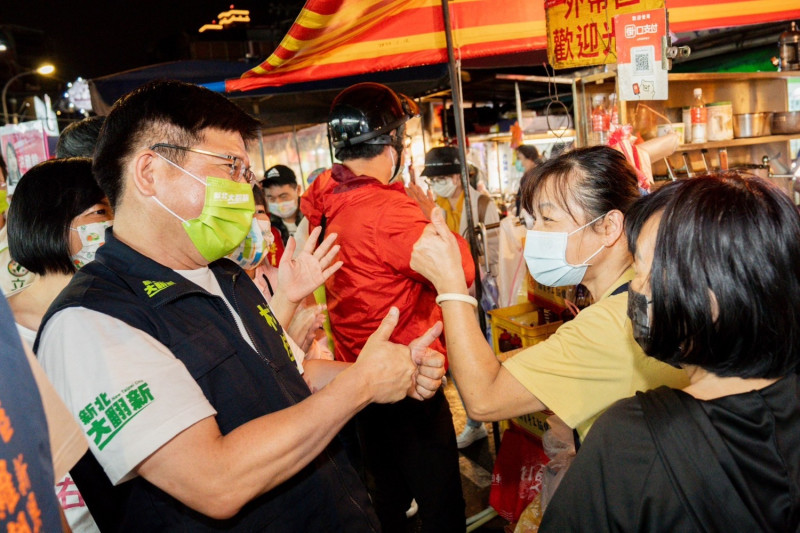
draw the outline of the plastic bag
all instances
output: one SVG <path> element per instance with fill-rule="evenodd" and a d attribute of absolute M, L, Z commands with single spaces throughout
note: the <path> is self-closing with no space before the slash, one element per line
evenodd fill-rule
<path fill-rule="evenodd" d="M 544 451 L 550 459 L 542 472 L 542 482 L 540 492 L 521 514 L 514 533 L 537 533 L 548 504 L 575 457 L 575 449 L 572 430 L 561 419 L 554 415 L 548 418 L 547 422 L 550 427 L 543 435 L 542 442 Z"/>
<path fill-rule="evenodd" d="M 543 477 L 541 495 L 541 512 L 545 511 L 554 494 L 575 456 L 575 448 L 572 435 L 572 430 L 565 425 L 563 426 L 567 431 L 566 435 L 550 418 L 547 423 L 552 427 L 543 434 L 543 445 L 545 452 L 550 459 L 544 472 Z"/>
<path fill-rule="evenodd" d="M 512 425 L 504 433 L 501 447 L 495 462 L 489 499 L 489 504 L 506 520 L 513 522 L 517 520 L 525 508 L 541 491 L 543 471 L 548 461 L 541 442 L 523 430 Z"/>

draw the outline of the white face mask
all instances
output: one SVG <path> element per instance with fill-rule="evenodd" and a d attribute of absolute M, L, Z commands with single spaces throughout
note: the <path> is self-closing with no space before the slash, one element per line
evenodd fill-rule
<path fill-rule="evenodd" d="M 400 179 L 402 179 L 404 163 L 404 160 L 402 156 L 402 152 L 400 152 L 400 158 L 398 162 L 395 155 L 397 151 L 394 146 L 390 145 L 389 150 L 391 160 L 392 168 L 392 174 L 388 182 L 390 184 Z"/>
<path fill-rule="evenodd" d="M 269 220 L 265 220 L 259 219 L 254 218 L 257 222 L 261 229 L 265 244 L 266 249 L 270 249 L 274 241 L 274 236 L 271 230 L 271 224 Z"/>
<path fill-rule="evenodd" d="M 453 179 L 449 178 L 444 180 L 433 181 L 430 186 L 433 191 L 438 197 L 447 198 L 451 197 L 455 192 L 458 186 Z"/>
<path fill-rule="evenodd" d="M 250 270 L 256 268 L 266 257 L 272 242 L 272 236 L 269 224 L 267 220 L 268 231 L 271 240 L 268 243 L 260 220 L 253 217 L 250 230 L 241 243 L 231 252 L 226 257 L 234 261 L 244 270 Z"/>
<path fill-rule="evenodd" d="M 75 254 L 70 257 L 78 270 L 95 259 L 97 249 L 105 243 L 105 229 L 112 226 L 112 221 L 105 221 L 103 222 L 97 222 L 79 226 L 76 228 L 70 227 L 69 229 L 77 232 L 80 238 L 82 246 L 80 250 Z"/>
<path fill-rule="evenodd" d="M 289 201 L 274 203 L 268 201 L 268 209 L 270 213 L 276 216 L 283 218 L 287 218 L 293 216 L 297 210 L 298 206 L 298 202 L 295 200 L 287 200 Z"/>
<path fill-rule="evenodd" d="M 564 232 L 545 232 L 531 230 L 527 231 L 524 255 L 529 271 L 536 281 L 546 286 L 555 287 L 576 285 L 581 282 L 589 265 L 588 262 L 604 249 L 604 245 L 579 265 L 572 265 L 567 262 L 566 255 L 568 237 L 584 229 L 606 215 L 602 215 L 570 233 Z"/>

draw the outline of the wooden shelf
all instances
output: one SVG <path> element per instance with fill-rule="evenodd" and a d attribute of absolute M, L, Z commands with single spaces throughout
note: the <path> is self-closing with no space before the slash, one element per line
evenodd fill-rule
<path fill-rule="evenodd" d="M 764 144 L 776 142 L 786 142 L 795 139 L 800 139 L 800 133 L 796 134 L 784 135 L 776 135 L 747 138 L 739 138 L 723 141 L 714 141 L 703 143 L 689 143 L 679 145 L 675 153 L 687 151 L 694 151 L 704 149 L 727 148 L 739 146 L 744 146 Z"/>
<path fill-rule="evenodd" d="M 572 129 L 567 129 L 560 135 L 550 132 L 535 134 L 526 132 L 523 136 L 525 141 L 534 141 L 555 143 L 560 142 L 572 142 L 575 138 L 575 131 Z M 490 134 L 477 134 L 469 135 L 471 142 L 477 142 L 486 141 L 500 143 L 507 143 L 511 141 L 511 135 L 508 133 L 492 133 Z"/>

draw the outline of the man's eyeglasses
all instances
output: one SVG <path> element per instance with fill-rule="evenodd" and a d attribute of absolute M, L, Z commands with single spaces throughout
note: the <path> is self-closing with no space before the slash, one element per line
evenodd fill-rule
<path fill-rule="evenodd" d="M 158 148 L 165 148 L 186 151 L 223 159 L 230 161 L 230 177 L 235 181 L 245 181 L 251 185 L 256 184 L 256 178 L 255 174 L 249 167 L 245 167 L 243 160 L 235 156 L 217 153 L 195 148 L 185 147 L 164 143 L 158 143 L 151 146 L 149 149 L 154 150 Z"/>

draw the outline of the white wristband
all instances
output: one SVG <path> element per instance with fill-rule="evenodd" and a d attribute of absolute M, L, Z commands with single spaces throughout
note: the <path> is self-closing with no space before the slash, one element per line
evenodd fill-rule
<path fill-rule="evenodd" d="M 458 293 L 442 293 L 437 296 L 435 300 L 436 304 L 441 305 L 442 302 L 447 301 L 458 301 L 470 304 L 471 305 L 476 308 L 478 307 L 478 303 L 477 299 L 471 296 Z"/>

